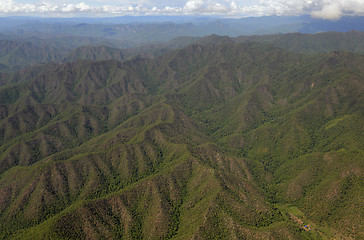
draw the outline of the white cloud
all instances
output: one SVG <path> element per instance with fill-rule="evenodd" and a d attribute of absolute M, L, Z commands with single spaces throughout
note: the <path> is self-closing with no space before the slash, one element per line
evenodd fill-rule
<path fill-rule="evenodd" d="M 364 15 L 364 0 L 322 0 L 317 3 L 317 5 L 321 7 L 311 12 L 311 16 L 313 17 L 326 19 L 331 20 L 336 20 L 340 19 L 343 15 Z"/>
<path fill-rule="evenodd" d="M 236 3 L 234 2 L 236 1 L 231 1 L 230 4 L 230 9 L 233 10 L 237 10 L 238 8 Z"/>
<path fill-rule="evenodd" d="M 199 10 L 204 4 L 205 3 L 201 0 L 191 0 L 187 2 L 184 8 L 185 10 L 194 12 L 195 11 Z"/>
<path fill-rule="evenodd" d="M 228 6 L 221 4 L 217 2 L 213 2 L 211 3 L 206 6 L 206 10 L 207 12 L 216 13 L 227 13 L 231 10 L 230 9 Z"/>
<path fill-rule="evenodd" d="M 85 2 L 72 2 L 75 0 L 64 0 L 60 5 L 59 0 L 47 0 L 53 2 L 48 2 L 20 3 L 15 0 L 0 0 L 0 15 L 71 15 L 83 14 L 96 15 L 176 15 L 201 14 L 205 15 L 212 14 L 218 15 L 247 16 L 288 15 L 298 15 L 309 14 L 313 17 L 334 20 L 338 19 L 345 15 L 364 15 L 364 0 L 185 0 L 187 1 L 179 0 L 162 1 L 156 0 L 146 0 L 138 1 L 139 4 L 135 4 L 135 1 L 127 0 L 107 0 L 108 5 L 95 5 Z M 93 0 L 93 2 L 100 4 L 100 0 Z"/>
<path fill-rule="evenodd" d="M 226 14 L 230 11 L 232 10 L 226 2 L 212 1 L 193 0 L 189 0 L 182 9 L 185 14 L 191 13 L 206 14 Z"/>
<path fill-rule="evenodd" d="M 311 14 L 312 17 L 326 19 L 332 20 L 336 20 L 340 19 L 342 15 L 342 11 L 340 5 L 337 3 L 333 3 L 335 4 L 324 5 L 321 10 L 313 11 Z"/>

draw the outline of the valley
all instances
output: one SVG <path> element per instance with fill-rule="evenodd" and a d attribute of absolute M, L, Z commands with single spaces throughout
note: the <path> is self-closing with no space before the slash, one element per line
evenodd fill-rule
<path fill-rule="evenodd" d="M 66 51 L 56 47 L 32 50 L 34 45 L 24 45 L 7 41 L 5 45 L 17 45 L 1 53 L 0 98 L 0 239 L 292 239 L 360 239 L 364 237 L 363 221 L 364 117 L 364 77 L 363 32 L 349 32 L 345 33 L 324 33 L 300 36 L 303 46 L 296 43 L 296 35 L 286 34 L 257 37 L 232 37 L 213 35 L 195 38 L 179 38 L 163 44 L 124 49 L 108 46 L 85 46 Z M 339 49 L 322 44 L 318 39 L 330 39 L 334 35 L 343 41 Z M 20 55 L 16 52 L 29 47 L 30 51 Z M 32 56 L 36 52 L 39 58 Z"/>

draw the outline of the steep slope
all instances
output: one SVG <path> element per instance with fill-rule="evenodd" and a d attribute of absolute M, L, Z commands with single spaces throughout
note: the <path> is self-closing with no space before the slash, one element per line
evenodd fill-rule
<path fill-rule="evenodd" d="M 1 108 L 0 204 L 1 238 L 36 239 L 124 238 L 131 239 L 157 239 L 161 238 L 192 239 L 222 238 L 229 239 L 292 239 L 359 238 L 363 236 L 362 220 L 363 162 L 364 83 L 364 56 L 351 53 L 337 52 L 315 55 L 296 54 L 259 43 L 236 43 L 228 37 L 209 36 L 186 48 L 171 52 L 152 60 L 137 58 L 122 63 L 115 61 L 78 61 L 61 65 L 51 64 L 17 72 L 0 90 Z"/>
<path fill-rule="evenodd" d="M 360 194 L 363 189 L 361 178 L 363 177 L 363 136 L 363 81 L 362 56 L 347 53 L 335 52 L 326 55 L 304 56 L 288 54 L 277 50 L 254 52 L 254 60 L 244 62 L 244 59 L 249 59 L 247 52 L 230 47 L 224 49 L 225 58 L 220 54 L 210 57 L 218 62 L 209 61 L 209 69 L 197 75 L 196 80 L 189 86 L 185 86 L 181 92 L 181 101 L 198 121 L 206 123 L 216 141 L 229 148 L 233 147 L 249 160 L 256 170 L 255 177 L 269 193 L 275 203 L 291 203 L 300 208 L 316 224 L 316 228 L 334 235 L 336 230 L 345 236 L 355 238 L 364 234 L 360 222 L 362 215 L 354 210 L 363 205 Z M 245 74 L 238 66 L 231 68 L 237 61 L 248 68 L 250 76 Z M 265 170 L 272 174 L 276 182 L 263 178 Z M 334 230 L 319 229 L 320 222 L 324 226 L 332 226 Z M 229 60 L 221 68 L 221 59 Z M 243 53 L 241 58 L 232 52 Z M 325 207 L 321 206 L 320 202 L 325 202 Z M 239 78 L 244 80 L 239 84 Z M 255 71 L 254 64 L 258 66 Z M 203 50 L 200 54 L 204 57 Z"/>
<path fill-rule="evenodd" d="M 144 238 L 170 237 L 176 235 L 180 237 L 233 236 L 244 233 L 270 236 L 269 232 L 261 233 L 242 226 L 237 233 L 234 228 L 242 223 L 247 226 L 265 226 L 275 218 L 280 219 L 278 212 L 265 202 L 262 194 L 257 189 L 243 160 L 227 156 L 212 145 L 204 143 L 208 140 L 184 114 L 173 108 L 173 104 L 163 101 L 142 112 L 111 131 L 94 139 L 66 153 L 61 152 L 28 167 L 12 168 L 3 175 L 1 185 L 6 187 L 5 198 L 2 202 L 4 213 L 3 222 L 7 223 L 4 227 L 11 233 L 15 222 L 27 227 L 56 215 L 45 222 L 47 228 L 28 230 L 20 238 L 74 238 L 83 237 L 96 239 L 102 236 Z M 216 157 L 220 159 L 217 167 L 232 169 L 226 172 L 214 168 L 210 162 Z M 213 227 L 221 221 L 229 219 L 224 225 L 229 226 L 229 230 Z M 20 174 L 24 177 L 15 183 L 11 179 Z M 284 234 L 291 235 L 290 230 L 286 229 Z M 250 209 L 253 202 L 257 208 Z M 126 211 L 121 216 L 119 210 Z M 100 211 L 99 217 L 93 214 Z M 76 224 L 76 228 L 70 227 Z"/>
<path fill-rule="evenodd" d="M 72 64 L 56 65 L 49 65 L 18 73 L 11 78 L 12 84 L 4 86 L 0 93 L 3 100 L 1 121 L 0 125 L 1 133 L 2 152 L 0 164 L 2 171 L 14 165 L 28 165 L 59 151 L 77 146 L 87 140 L 111 129 L 155 101 L 152 96 L 147 96 L 147 90 L 137 74 L 115 61 L 108 62 L 76 62 Z"/>

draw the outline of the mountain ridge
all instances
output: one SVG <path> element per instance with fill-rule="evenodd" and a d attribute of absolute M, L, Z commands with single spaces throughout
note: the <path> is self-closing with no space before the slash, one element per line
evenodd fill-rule
<path fill-rule="evenodd" d="M 182 49 L 172 51 L 153 59 L 133 58 L 124 62 L 79 60 L 71 63 L 45 65 L 19 71 L 1 87 L 0 99 L 13 99 L 1 103 L 1 135 L 0 176 L 2 237 L 11 239 L 58 238 L 68 239 L 109 237 L 114 238 L 147 238 L 204 239 L 208 238 L 251 239 L 323 239 L 332 237 L 359 238 L 363 235 L 360 213 L 363 169 L 363 108 L 364 55 L 339 51 L 310 55 L 299 54 L 261 43 L 237 43 L 226 37 L 210 36 Z M 311 230 L 305 229 L 303 223 L 310 225 Z"/>
<path fill-rule="evenodd" d="M 55 38 L 45 39 L 38 38 L 34 39 L 30 38 L 8 37 L 0 41 L 0 45 L 2 49 L 0 53 L 0 72 L 13 72 L 37 64 L 53 62 L 71 62 L 83 59 L 86 60 L 115 60 L 122 61 L 129 60 L 135 57 L 150 58 L 154 58 L 165 54 L 171 51 L 183 48 L 195 43 L 206 41 L 221 41 L 222 36 L 214 35 L 208 37 L 178 37 L 166 42 L 160 43 L 147 43 L 141 46 L 129 46 L 115 40 L 105 39 L 97 39 L 81 38 L 74 36 L 56 36 Z M 363 32 L 355 31 L 342 33 L 338 32 L 329 32 L 313 34 L 290 33 L 286 34 L 255 36 L 240 36 L 232 39 L 236 42 L 260 42 L 273 45 L 287 50 L 299 53 L 314 53 L 335 51 L 349 51 L 359 53 L 364 53 L 364 47 L 362 43 L 364 39 Z M 226 41 L 232 41 L 226 36 Z"/>

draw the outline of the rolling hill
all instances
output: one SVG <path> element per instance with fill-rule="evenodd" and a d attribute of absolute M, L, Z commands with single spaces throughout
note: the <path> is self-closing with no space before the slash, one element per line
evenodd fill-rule
<path fill-rule="evenodd" d="M 151 59 L 135 57 L 123 62 L 112 60 L 99 61 L 81 60 L 60 64 L 39 65 L 10 74 L 0 75 L 4 84 L 0 89 L 0 199 L 1 239 L 98 239 L 102 238 L 151 239 L 326 239 L 330 238 L 359 239 L 363 237 L 363 162 L 364 82 L 364 55 L 339 51 L 306 55 L 255 42 L 237 42 L 232 38 L 213 35 L 199 39 L 196 43 Z"/>

